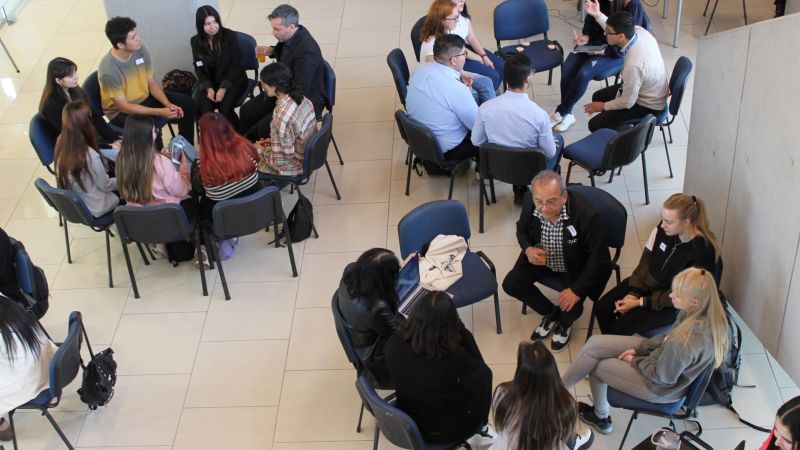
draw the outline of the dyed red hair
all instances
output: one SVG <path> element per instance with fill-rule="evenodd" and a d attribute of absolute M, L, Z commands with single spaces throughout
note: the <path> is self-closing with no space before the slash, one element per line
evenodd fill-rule
<path fill-rule="evenodd" d="M 239 134 L 221 114 L 214 112 L 203 115 L 199 122 L 199 156 L 200 160 L 199 171 L 204 186 L 216 186 L 239 181 L 255 172 L 258 156 L 255 145 Z"/>

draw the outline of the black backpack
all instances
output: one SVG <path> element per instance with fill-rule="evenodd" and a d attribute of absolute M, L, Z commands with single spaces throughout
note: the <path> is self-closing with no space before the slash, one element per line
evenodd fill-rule
<path fill-rule="evenodd" d="M 311 235 L 313 224 L 313 207 L 309 199 L 298 190 L 298 201 L 290 212 L 287 218 L 288 232 L 292 243 L 303 241 Z"/>
<path fill-rule="evenodd" d="M 177 69 L 173 69 L 165 74 L 162 80 L 162 84 L 163 88 L 175 92 L 191 96 L 192 94 L 193 86 L 197 83 L 197 79 L 194 73 L 188 71 Z"/>
<path fill-rule="evenodd" d="M 114 351 L 110 348 L 108 348 L 103 351 L 94 355 L 87 365 L 84 366 L 81 359 L 81 366 L 83 369 L 83 376 L 81 388 L 77 391 L 81 401 L 87 404 L 90 410 L 96 410 L 98 406 L 104 406 L 112 399 L 117 377 L 117 364 L 113 358 Z M 84 327 L 82 332 L 83 332 L 87 345 L 90 354 L 94 354 L 91 347 Z"/>
<path fill-rule="evenodd" d="M 20 305 L 27 311 L 33 314 L 37 319 L 41 319 L 45 314 L 49 308 L 49 286 L 44 271 L 38 266 L 34 265 L 22 242 L 10 238 L 14 256 L 14 267 L 20 288 L 20 295 L 14 297 L 23 299 L 25 303 Z M 31 289 L 30 293 L 26 291 L 26 287 Z M 30 277 L 30 280 L 24 279 Z"/>

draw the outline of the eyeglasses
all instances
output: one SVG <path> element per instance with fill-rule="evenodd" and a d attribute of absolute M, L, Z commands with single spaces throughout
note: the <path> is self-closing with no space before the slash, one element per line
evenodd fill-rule
<path fill-rule="evenodd" d="M 443 20 L 450 21 L 458 21 L 460 17 L 460 14 L 458 14 L 454 17 L 445 17 L 445 19 Z"/>
<path fill-rule="evenodd" d="M 534 199 L 534 203 L 537 207 L 541 207 L 540 208 L 544 206 L 553 207 L 557 205 L 559 200 L 558 198 L 551 198 L 544 201 L 540 199 Z"/>
<path fill-rule="evenodd" d="M 452 57 L 454 58 L 462 57 L 466 57 L 468 53 L 468 51 L 466 50 L 463 51 L 465 52 L 457 54 Z"/>

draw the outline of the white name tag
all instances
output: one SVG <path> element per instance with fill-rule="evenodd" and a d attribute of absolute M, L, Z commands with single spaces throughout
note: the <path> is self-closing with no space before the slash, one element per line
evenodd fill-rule
<path fill-rule="evenodd" d="M 659 246 L 659 248 L 661 251 L 665 251 L 667 247 L 666 244 L 662 242 Z"/>
<path fill-rule="evenodd" d="M 577 235 L 577 232 L 573 225 L 569 225 L 567 228 L 567 229 L 573 238 L 574 237 Z"/>
<path fill-rule="evenodd" d="M 140 65 L 144 63 L 144 59 L 143 58 L 139 58 L 135 60 L 135 64 L 138 65 Z"/>
<path fill-rule="evenodd" d="M 203 63 L 202 61 L 198 61 L 195 63 L 197 67 L 203 67 Z"/>

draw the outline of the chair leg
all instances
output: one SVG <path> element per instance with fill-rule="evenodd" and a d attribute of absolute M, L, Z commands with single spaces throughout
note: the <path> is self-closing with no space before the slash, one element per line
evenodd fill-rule
<path fill-rule="evenodd" d="M 569 182 L 571 174 L 571 170 L 574 164 L 571 160 L 569 164 L 568 163 L 568 168 L 567 175 L 565 181 L 566 184 L 569 184 Z"/>
<path fill-rule="evenodd" d="M 551 85 L 552 83 L 552 81 L 553 69 L 550 69 L 548 72 L 548 83 L 546 84 Z"/>
<path fill-rule="evenodd" d="M 710 3 L 710 0 L 707 0 L 706 3 L 703 14 L 703 17 L 705 17 L 708 10 L 708 7 Z"/>
<path fill-rule="evenodd" d="M 106 252 L 107 254 L 108 275 L 109 279 L 109 287 L 113 289 L 113 280 L 111 260 L 110 241 L 110 233 L 109 229 L 105 229 Z"/>
<path fill-rule="evenodd" d="M 135 276 L 133 271 L 127 244 L 121 240 L 121 244 L 122 246 L 131 283 L 135 298 L 140 298 L 137 285 L 136 283 Z"/>
<path fill-rule="evenodd" d="M 484 233 L 484 216 L 486 189 L 483 178 L 480 179 L 479 194 L 479 233 Z"/>
<path fill-rule="evenodd" d="M 325 166 L 329 175 L 332 184 L 336 194 L 337 200 L 341 200 L 341 197 L 336 184 L 327 160 L 325 162 Z"/>
<path fill-rule="evenodd" d="M 493 296 L 494 298 L 494 303 L 496 319 L 496 331 L 498 335 L 503 333 L 502 332 L 501 317 L 500 313 L 499 300 L 499 296 L 497 291 L 495 291 Z"/>
<path fill-rule="evenodd" d="M 611 172 L 608 183 L 610 184 L 614 181 L 613 180 L 615 174 L 615 170 L 613 169 L 609 172 Z"/>
<path fill-rule="evenodd" d="M 748 25 L 747 13 L 746 4 L 745 0 L 742 0 L 743 9 L 743 13 L 745 25 Z"/>
<path fill-rule="evenodd" d="M 671 125 L 667 125 L 667 129 L 669 138 L 669 143 L 672 144 L 673 142 L 673 138 L 671 132 Z"/>
<path fill-rule="evenodd" d="M 373 450 L 378 450 L 378 446 L 380 435 L 380 430 L 376 420 L 375 427 L 373 443 Z"/>
<path fill-rule="evenodd" d="M 497 201 L 495 191 L 494 179 L 490 177 L 489 181 L 490 189 L 492 197 L 492 203 L 497 203 Z"/>
<path fill-rule="evenodd" d="M 623 450 L 625 441 L 629 433 L 633 421 L 637 418 L 638 414 L 638 411 L 634 411 L 632 414 L 627 426 L 622 440 L 620 444 L 619 450 Z"/>
<path fill-rule="evenodd" d="M 338 157 L 339 161 L 340 161 L 340 165 L 343 165 L 343 160 L 340 153 L 339 149 L 334 136 L 332 132 L 331 134 L 331 139 Z"/>
<path fill-rule="evenodd" d="M 150 265 L 150 262 L 144 252 L 142 244 L 136 241 L 136 245 L 138 249 L 143 261 L 146 265 Z M 155 260 L 155 259 L 152 254 L 152 253 L 147 245 L 145 245 L 153 260 Z"/>
<path fill-rule="evenodd" d="M 450 182 L 449 187 L 448 200 L 451 200 L 454 186 L 455 174 L 455 170 L 451 170 L 450 173 Z"/>
<path fill-rule="evenodd" d="M 522 307 L 522 311 L 520 312 L 524 315 L 527 315 L 527 304 L 523 303 Z"/>
<path fill-rule="evenodd" d="M 666 156 L 667 159 L 670 176 L 670 178 L 674 178 L 672 169 L 671 164 L 670 156 L 666 139 L 663 126 L 659 126 L 662 134 L 662 138 L 664 139 L 664 144 Z"/>
<path fill-rule="evenodd" d="M 71 255 L 71 251 L 70 247 L 68 229 L 68 225 L 66 220 L 64 220 L 64 227 L 63 225 L 64 231 L 65 241 L 68 263 L 71 264 L 72 262 Z"/>
<path fill-rule="evenodd" d="M 705 36 L 707 35 L 711 25 L 716 10 L 718 5 L 719 0 L 715 0 L 714 6 L 713 6 L 711 14 L 709 18 L 709 21 L 706 29 L 704 35 Z"/>
<path fill-rule="evenodd" d="M 621 274 L 620 267 L 617 263 L 614 268 L 614 272 L 615 270 L 617 284 L 620 284 L 621 282 Z"/>
<path fill-rule="evenodd" d="M 407 172 L 406 186 L 405 193 L 406 196 L 409 196 L 409 192 L 411 173 L 413 164 L 409 163 L 408 165 Z M 411 154 L 409 154 L 409 158 L 412 158 Z"/>
<path fill-rule="evenodd" d="M 359 417 L 356 429 L 356 432 L 359 433 L 362 431 L 362 423 L 365 406 L 363 402 L 361 404 L 360 410 Z"/>
<path fill-rule="evenodd" d="M 591 336 L 592 336 L 594 324 L 595 324 L 595 315 L 593 309 L 590 315 L 590 318 L 588 326 L 586 341 L 588 341 Z"/>
<path fill-rule="evenodd" d="M 202 260 L 202 253 L 200 250 L 203 243 L 200 235 L 200 231 L 196 229 L 194 234 L 194 238 L 196 251 L 196 260 L 198 265 L 200 269 L 200 275 L 201 279 L 202 291 L 203 296 L 208 296 L 208 292 L 206 279 L 205 272 L 205 267 Z M 213 243 L 209 243 L 208 246 L 213 245 Z"/>
<path fill-rule="evenodd" d="M 169 130 L 172 137 L 176 137 L 174 136 L 176 135 L 172 126 L 171 122 L 168 121 L 167 124 Z"/>
<path fill-rule="evenodd" d="M 12 441 L 14 450 L 18 450 L 18 447 L 16 437 L 14 422 L 13 418 L 15 410 L 11 410 L 9 413 L 9 423 L 10 429 L 12 433 Z"/>
<path fill-rule="evenodd" d="M 225 298 L 226 301 L 230 300 L 230 295 L 229 290 L 225 276 L 224 272 L 223 265 L 219 256 L 218 250 L 215 239 L 210 234 L 207 230 L 203 230 L 203 233 L 206 238 L 207 246 L 210 247 L 213 257 L 217 262 L 217 266 L 220 279 L 222 285 Z"/>
<path fill-rule="evenodd" d="M 61 215 L 62 214 L 58 214 L 59 223 L 59 227 L 63 227 L 63 219 Z"/>
<path fill-rule="evenodd" d="M 293 251 L 292 246 L 291 238 L 287 231 L 286 239 L 287 247 L 290 259 L 290 262 L 292 270 L 293 277 L 297 277 L 298 275 Z M 282 222 L 283 220 L 284 229 L 288 229 L 288 225 L 285 217 L 281 217 Z M 275 227 L 277 230 L 277 223 Z M 316 234 L 316 230 L 315 231 Z"/>
<path fill-rule="evenodd" d="M 649 206 L 649 195 L 647 175 L 646 165 L 645 152 L 642 152 L 641 155 L 643 175 L 644 186 L 645 190 L 645 204 Z"/>
<path fill-rule="evenodd" d="M 596 187 L 595 183 L 595 179 L 594 174 L 590 172 L 589 176 L 590 178 L 591 185 L 592 187 Z"/>
<path fill-rule="evenodd" d="M 46 409 L 43 413 L 48 419 L 53 427 L 56 431 L 66 446 L 70 450 L 74 450 L 74 448 L 58 425 Z"/>

